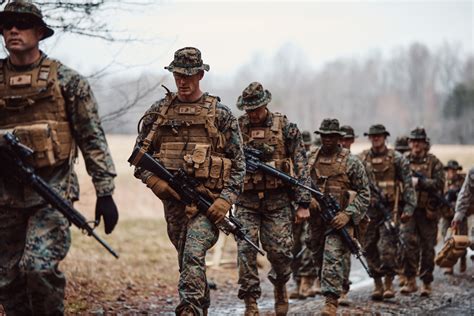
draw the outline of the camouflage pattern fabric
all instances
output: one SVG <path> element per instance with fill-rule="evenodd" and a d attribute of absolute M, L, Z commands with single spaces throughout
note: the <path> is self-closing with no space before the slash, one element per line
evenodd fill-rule
<path fill-rule="evenodd" d="M 417 206 L 411 219 L 406 223 L 401 223 L 401 233 L 406 245 L 406 251 L 404 257 L 403 269 L 405 277 L 415 277 L 419 269 L 419 276 L 422 281 L 429 284 L 433 281 L 433 277 L 435 250 L 438 228 L 438 218 L 431 219 L 426 216 L 427 209 L 423 208 Z M 444 187 L 445 177 L 442 164 L 435 156 L 433 161 L 431 173 L 432 177 L 426 180 L 424 186 L 428 189 L 433 189 L 441 192 Z M 409 155 L 407 157 L 413 161 L 424 161 L 425 157 L 416 158 Z M 418 185 L 414 190 L 419 191 Z"/>
<path fill-rule="evenodd" d="M 459 216 L 464 218 L 469 215 L 468 211 L 472 208 L 472 204 L 474 204 L 474 167 L 469 170 L 469 171 L 462 186 L 460 191 L 456 202 L 455 213 L 455 217 Z"/>
<path fill-rule="evenodd" d="M 32 314 L 39 315 L 62 314 L 63 310 L 64 289 L 66 282 L 64 275 L 58 269 L 59 263 L 66 255 L 70 247 L 71 241 L 68 221 L 62 214 L 49 207 L 41 207 L 24 210 L 10 209 L 0 206 L 0 268 L 0 302 L 8 315 L 28 315 Z"/>
<path fill-rule="evenodd" d="M 458 173 L 452 178 L 446 178 L 446 184 L 444 193 L 446 194 L 449 190 L 454 190 L 458 191 L 458 195 L 463 183 L 465 178 L 465 174 Z M 449 212 L 451 216 L 446 216 L 445 217 L 443 213 L 440 222 L 441 236 L 445 239 L 447 232 L 448 228 L 451 226 L 451 222 L 454 216 L 454 213 Z M 462 221 L 461 226 L 457 234 L 466 235 L 468 229 L 467 225 L 467 221 Z M 452 211 L 455 207 L 455 201 L 451 203 L 452 207 Z M 448 164 L 451 162 L 449 160 Z M 446 170 L 446 165 L 444 169 Z"/>
<path fill-rule="evenodd" d="M 8 312 L 9 306 L 25 309 L 19 311 L 20 315 L 27 309 L 30 313 L 45 314 L 54 311 L 62 312 L 63 304 L 65 280 L 58 268 L 59 262 L 65 257 L 70 245 L 69 224 L 60 213 L 44 207 L 42 200 L 38 197 L 29 200 L 29 204 L 20 209 L 11 209 L 0 203 L 0 253 L 2 253 L 0 268 L 0 302 Z M 92 179 L 97 196 L 112 195 L 114 187 L 115 170 L 98 114 L 98 105 L 86 79 L 62 63 L 58 69 L 58 79 L 65 101 L 75 142 L 80 148 L 85 161 L 87 170 Z M 42 177 L 71 202 L 79 199 L 79 186 L 77 177 L 70 164 L 66 163 L 52 169 L 50 173 Z M 0 200 L 17 199 L 21 200 L 27 188 L 14 183 L 14 189 L 8 191 L 8 199 L 4 199 L 6 194 L 0 187 Z M 40 61 L 29 67 L 38 67 Z M 14 67 L 7 62 L 7 67 Z M 30 301 L 30 306 L 24 303 Z M 42 58 L 47 58 L 43 53 Z"/>
<path fill-rule="evenodd" d="M 175 201 L 163 200 L 169 238 L 178 251 L 180 270 L 180 279 L 178 287 L 181 302 L 176 309 L 177 314 L 187 307 L 193 309 L 197 315 L 202 315 L 210 303 L 205 271 L 205 263 L 204 259 L 207 251 L 217 241 L 218 235 L 217 228 L 202 215 L 198 215 L 189 221 L 185 215 L 183 206 Z M 232 160 L 230 180 L 224 186 L 219 196 L 232 204 L 235 203 L 242 189 L 242 185 L 245 173 L 245 162 L 242 149 L 242 139 L 237 121 L 228 107 L 219 102 L 217 106 L 216 119 L 216 127 L 223 137 L 225 157 Z M 167 100 L 161 99 L 153 104 L 146 113 L 141 130 L 137 138 L 137 143 L 141 144 L 150 131 L 153 123 L 158 117 L 152 112 L 160 112 L 160 107 L 164 105 Z M 147 178 L 151 176 L 150 172 L 135 168 L 135 176 L 145 183 Z"/>
<path fill-rule="evenodd" d="M 331 294 L 339 297 L 343 290 L 348 287 L 347 277 L 350 269 L 350 251 L 343 243 L 340 237 L 335 234 L 331 234 L 325 237 L 324 235 L 329 227 L 321 220 L 317 210 L 311 210 L 310 227 L 310 237 L 308 243 L 313 253 L 314 264 L 321 267 L 319 273 L 321 280 L 321 287 L 323 295 L 327 295 Z M 350 154 L 347 160 L 346 173 L 350 182 L 350 190 L 356 192 L 355 198 L 347 207 L 344 212 L 350 214 L 351 220 L 346 226 L 353 234 L 354 228 L 354 223 L 358 224 L 365 215 L 369 203 L 370 195 L 368 178 L 363 165 L 359 158 Z"/>
<path fill-rule="evenodd" d="M 190 76 L 196 74 L 200 71 L 209 71 L 210 67 L 209 65 L 203 63 L 200 50 L 196 48 L 192 47 L 186 47 L 176 51 L 173 60 L 169 65 L 164 68 L 173 73 L 178 73 Z"/>
<path fill-rule="evenodd" d="M 304 276 L 311 277 L 316 277 L 317 275 L 315 266 L 313 262 L 313 256 L 310 250 L 306 245 L 306 240 L 308 239 L 309 229 L 307 222 L 296 224 L 294 218 L 292 218 L 293 228 L 293 235 L 294 245 L 292 253 L 294 258 L 291 264 L 292 274 L 293 272 L 293 278 L 295 281 L 300 279 Z M 305 248 L 299 258 L 295 257 L 300 253 L 304 246 Z"/>
<path fill-rule="evenodd" d="M 277 192 L 267 192 L 265 198 L 261 200 L 257 199 L 253 201 L 254 207 L 244 207 L 240 205 L 236 208 L 235 216 L 242 224 L 250 239 L 256 244 L 260 241 L 270 263 L 272 268 L 268 274 L 269 280 L 274 284 L 286 284 L 291 275 L 291 263 L 293 259 L 292 251 L 293 247 L 292 225 L 291 218 L 292 209 L 291 202 L 289 195 L 283 191 Z M 257 299 L 261 296 L 261 291 L 256 258 L 258 253 L 244 241 L 238 241 L 238 252 L 239 282 L 240 286 L 238 293 L 238 298 L 243 299 L 246 297 L 253 297 Z M 241 197 L 245 199 L 247 195 L 244 193 Z"/>

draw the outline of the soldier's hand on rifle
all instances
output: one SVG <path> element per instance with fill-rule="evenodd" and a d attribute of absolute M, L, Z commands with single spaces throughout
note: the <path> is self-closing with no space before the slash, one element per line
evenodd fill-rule
<path fill-rule="evenodd" d="M 173 198 L 177 200 L 181 199 L 179 195 L 175 190 L 171 188 L 167 182 L 163 180 L 156 176 L 152 175 L 146 181 L 147 186 L 152 190 L 157 197 L 163 200 L 167 200 Z"/>
<path fill-rule="evenodd" d="M 343 212 L 338 212 L 331 222 L 331 225 L 333 228 L 338 230 L 342 228 L 349 222 L 350 218 L 350 216 Z"/>
<path fill-rule="evenodd" d="M 400 221 L 403 223 L 407 223 L 411 218 L 412 216 L 405 212 L 403 212 L 400 217 Z"/>
<path fill-rule="evenodd" d="M 296 224 L 302 223 L 308 219 L 309 219 L 310 215 L 310 213 L 309 208 L 301 207 L 303 206 L 298 206 L 298 208 L 296 212 L 295 221 Z"/>
<path fill-rule="evenodd" d="M 207 215 L 211 221 L 212 221 L 217 224 L 218 223 L 222 220 L 230 209 L 231 208 L 231 204 L 229 202 L 222 198 L 218 197 L 209 208 L 207 211 Z"/>
<path fill-rule="evenodd" d="M 103 217 L 104 221 L 104 225 L 105 233 L 109 234 L 112 232 L 118 221 L 119 216 L 117 208 L 112 196 L 103 196 L 97 198 L 95 213 L 95 222 L 97 226 L 100 222 L 100 218 Z"/>

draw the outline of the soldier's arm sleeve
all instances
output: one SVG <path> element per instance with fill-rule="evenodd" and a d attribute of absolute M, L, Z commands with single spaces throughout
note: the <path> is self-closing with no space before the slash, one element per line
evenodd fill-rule
<path fill-rule="evenodd" d="M 422 189 L 427 190 L 431 190 L 439 192 L 443 192 L 444 188 L 445 180 L 445 174 L 444 172 L 442 163 L 437 159 L 436 158 L 433 164 L 432 178 L 426 178 L 423 182 L 419 182 L 418 186 Z"/>
<path fill-rule="evenodd" d="M 413 214 L 417 204 L 416 197 L 416 192 L 413 186 L 412 179 L 412 174 L 410 168 L 408 159 L 402 155 L 395 151 L 395 159 L 394 159 L 396 171 L 396 176 L 399 181 L 403 184 L 403 191 L 402 198 L 403 196 L 404 206 L 403 213 L 410 215 L 414 215 Z"/>
<path fill-rule="evenodd" d="M 236 202 L 238 197 L 242 191 L 243 187 L 244 178 L 246 170 L 245 160 L 243 152 L 243 143 L 238 121 L 229 108 L 219 103 L 218 106 L 217 116 L 218 128 L 221 133 L 221 135 L 224 139 L 224 150 L 226 158 L 230 159 L 232 163 L 229 180 L 224 183 L 223 188 L 219 196 L 232 204 Z"/>
<path fill-rule="evenodd" d="M 92 181 L 94 185 L 97 197 L 111 195 L 114 189 L 114 179 L 116 173 L 113 161 L 108 146 L 98 113 L 98 105 L 90 86 L 86 79 L 73 70 L 61 65 L 58 69 L 58 75 L 71 125 L 73 136 L 82 153 L 88 174 L 92 177 Z"/>
<path fill-rule="evenodd" d="M 461 214 L 464 219 L 470 206 L 474 203 L 474 166 L 466 176 L 465 180 L 462 186 L 456 201 L 456 205 L 455 210 L 456 214 Z"/>
<path fill-rule="evenodd" d="M 142 122 L 135 144 L 136 145 L 142 146 L 143 142 L 151 130 L 153 124 L 157 118 L 157 112 L 159 112 L 159 108 L 162 100 L 156 102 L 144 113 Z M 152 174 L 152 173 L 139 167 L 135 167 L 134 171 L 134 175 L 136 178 L 141 179 L 144 184 L 146 181 Z"/>
<path fill-rule="evenodd" d="M 285 140 L 285 145 L 291 156 L 293 163 L 293 168 L 296 178 L 298 178 L 300 182 L 308 186 L 311 185 L 308 168 L 308 162 L 305 148 L 303 142 L 301 133 L 295 123 L 289 123 L 285 116 L 284 122 L 283 133 Z M 311 200 L 311 193 L 307 190 L 300 187 L 295 187 L 295 202 L 302 207 L 308 208 Z"/>
<path fill-rule="evenodd" d="M 370 194 L 369 181 L 363 163 L 356 156 L 350 155 L 348 159 L 347 168 L 347 174 L 350 182 L 351 190 L 356 192 L 356 195 L 354 199 L 347 207 L 344 212 L 351 217 L 355 225 L 358 225 L 360 221 L 365 214 L 369 205 L 370 199 Z"/>

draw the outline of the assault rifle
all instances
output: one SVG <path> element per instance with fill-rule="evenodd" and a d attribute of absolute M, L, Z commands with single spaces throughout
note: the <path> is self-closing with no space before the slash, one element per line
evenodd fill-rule
<path fill-rule="evenodd" d="M 444 196 L 432 189 L 421 189 L 422 191 L 426 191 L 430 197 L 431 196 L 435 200 L 437 204 L 436 206 L 447 206 L 445 207 L 451 208 L 452 207 L 450 203 L 446 200 Z M 417 171 L 412 171 L 414 177 L 418 178 L 422 182 L 427 180 L 426 176 Z"/>
<path fill-rule="evenodd" d="M 174 189 L 180 196 L 182 204 L 189 205 L 194 203 L 201 212 L 207 212 L 213 201 L 208 197 L 198 192 L 195 188 L 202 184 L 193 177 L 188 176 L 183 169 L 179 169 L 173 174 L 168 170 L 157 160 L 147 153 L 140 150 L 140 147 L 136 146 L 133 151 L 132 154 L 128 160 L 129 163 L 135 166 L 149 171 L 168 183 L 170 187 Z M 261 254 L 264 255 L 264 253 L 258 246 L 254 244 L 244 232 L 242 225 L 235 217 L 231 215 L 216 223 L 217 228 L 219 229 L 227 235 L 232 234 L 237 238 L 235 239 L 244 240 Z"/>
<path fill-rule="evenodd" d="M 324 194 L 313 187 L 316 187 L 314 183 L 310 187 L 302 183 L 297 179 L 261 161 L 262 152 L 256 149 L 249 147 L 244 147 L 244 152 L 246 163 L 247 172 L 253 173 L 259 170 L 266 174 L 279 178 L 284 182 L 294 186 L 298 186 L 307 190 L 315 197 L 321 207 L 321 211 L 319 213 L 324 222 L 329 225 L 334 218 L 341 210 L 339 205 L 333 196 Z M 335 232 L 341 237 L 344 243 L 349 249 L 352 254 L 358 259 L 370 277 L 373 277 L 363 259 L 363 256 L 360 244 L 356 239 L 352 238 L 346 228 L 344 227 L 338 230 L 331 229 L 325 234 L 327 235 Z"/>
<path fill-rule="evenodd" d="M 80 213 L 66 200 L 58 193 L 46 182 L 39 176 L 35 173 L 34 169 L 27 161 L 29 157 L 33 154 L 33 150 L 23 144 L 12 133 L 6 132 L 0 142 L 0 163 L 2 174 L 13 178 L 20 183 L 29 186 L 54 208 L 64 215 L 70 222 L 88 235 L 95 239 L 110 253 L 116 258 L 120 256 L 103 240 L 94 232 L 94 228 L 89 225 L 85 217 Z"/>
<path fill-rule="evenodd" d="M 403 250 L 407 249 L 404 241 L 401 237 L 399 229 L 392 219 L 392 215 L 389 209 L 389 202 L 386 197 L 380 189 L 372 183 L 370 183 L 371 192 L 374 193 L 376 201 L 375 204 L 375 209 L 382 213 L 383 217 L 382 221 L 378 224 L 383 224 L 385 228 L 389 233 L 397 245 L 400 245 Z"/>

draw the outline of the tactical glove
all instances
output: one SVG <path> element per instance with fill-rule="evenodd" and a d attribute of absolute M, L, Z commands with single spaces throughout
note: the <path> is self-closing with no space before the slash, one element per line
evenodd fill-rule
<path fill-rule="evenodd" d="M 170 187 L 168 183 L 165 181 L 156 176 L 152 175 L 146 181 L 147 187 L 148 187 L 153 191 L 156 196 L 162 200 L 168 200 L 173 198 L 180 201 L 180 197 L 176 191 Z"/>
<path fill-rule="evenodd" d="M 208 216 L 210 220 L 217 224 L 218 223 L 222 220 L 230 209 L 231 208 L 231 204 L 229 202 L 222 198 L 218 197 L 213 203 L 210 207 L 207 212 L 207 216 Z"/>
<path fill-rule="evenodd" d="M 100 218 L 103 217 L 104 221 L 104 228 L 106 234 L 110 234 L 113 230 L 117 223 L 119 218 L 118 210 L 112 196 L 103 196 L 97 198 L 96 206 L 95 211 L 95 222 L 97 226 L 100 222 Z"/>
<path fill-rule="evenodd" d="M 331 226 L 335 229 L 340 229 L 344 227 L 349 221 L 350 220 L 350 216 L 343 212 L 338 212 L 331 222 Z"/>

